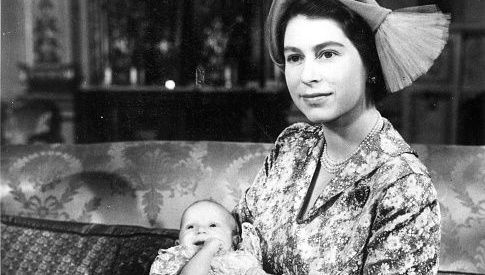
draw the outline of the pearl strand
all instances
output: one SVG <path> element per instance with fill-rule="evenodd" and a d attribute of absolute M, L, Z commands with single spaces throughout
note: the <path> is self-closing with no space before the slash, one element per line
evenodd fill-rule
<path fill-rule="evenodd" d="M 321 158 L 321 163 L 323 168 L 328 172 L 332 174 L 335 174 L 341 170 L 349 159 L 351 159 L 360 149 L 364 145 L 368 145 L 370 137 L 371 137 L 381 130 L 383 121 L 380 115 L 376 120 L 375 124 L 371 130 L 361 142 L 354 152 L 347 158 L 342 161 L 338 162 L 331 159 L 328 154 L 327 146 L 327 142 L 325 142 Z"/>

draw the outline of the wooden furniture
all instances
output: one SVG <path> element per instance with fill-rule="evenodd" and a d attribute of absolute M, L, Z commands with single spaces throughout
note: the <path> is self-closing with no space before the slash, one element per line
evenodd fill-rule
<path fill-rule="evenodd" d="M 75 142 L 74 137 L 74 121 L 73 100 L 73 96 L 74 90 L 72 91 L 65 91 L 64 93 L 48 92 L 28 92 L 16 98 L 15 101 L 50 101 L 54 103 L 57 107 L 60 113 L 60 125 L 59 125 L 62 138 L 62 142 L 70 144 Z"/>
<path fill-rule="evenodd" d="M 169 90 L 151 86 L 96 86 L 82 88 L 75 96 L 75 104 L 76 143 L 86 143 L 116 141 L 160 139 L 171 140 L 204 140 L 237 141 L 263 141 L 272 142 L 286 125 L 286 113 L 290 105 L 290 99 L 287 91 L 266 91 L 258 89 L 237 88 L 233 89 L 215 88 L 209 89 L 187 88 L 178 88 L 174 90 Z"/>
<path fill-rule="evenodd" d="M 34 101 L 35 102 L 51 102 L 59 112 L 59 130 L 62 137 L 62 142 L 67 143 L 74 143 L 73 130 L 73 118 L 74 114 L 73 109 L 73 94 L 77 91 L 81 80 L 81 76 L 77 65 L 71 64 L 45 63 L 47 64 L 38 64 L 31 66 L 24 64 L 19 65 L 22 74 L 24 74 L 27 86 L 25 92 L 11 101 L 12 104 L 17 101 L 22 102 Z"/>

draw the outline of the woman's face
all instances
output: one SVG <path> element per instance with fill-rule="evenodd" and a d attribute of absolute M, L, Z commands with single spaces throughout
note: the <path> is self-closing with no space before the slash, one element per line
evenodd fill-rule
<path fill-rule="evenodd" d="M 311 18 L 299 15 L 289 20 L 285 33 L 284 40 L 285 73 L 287 85 L 291 96 L 296 105 L 311 122 L 318 122 L 347 121 L 357 117 L 364 109 L 366 105 L 365 91 L 366 87 L 367 72 L 358 51 L 339 26 L 334 20 L 322 18 Z"/>

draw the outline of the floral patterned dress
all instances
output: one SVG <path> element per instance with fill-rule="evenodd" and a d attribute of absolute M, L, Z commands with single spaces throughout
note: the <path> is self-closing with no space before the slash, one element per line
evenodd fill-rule
<path fill-rule="evenodd" d="M 274 274 L 437 274 L 440 239 L 440 213 L 436 192 L 426 168 L 417 158 L 414 152 L 385 118 L 382 128 L 369 138 L 369 142 L 363 146 L 347 161 L 343 170 L 326 185 L 312 207 L 303 215 L 302 206 L 308 198 L 308 191 L 319 161 L 325 141 L 321 127 L 302 123 L 294 124 L 283 131 L 251 187 L 247 189 L 235 210 L 241 221 L 253 224 L 260 240 L 264 271 Z"/>

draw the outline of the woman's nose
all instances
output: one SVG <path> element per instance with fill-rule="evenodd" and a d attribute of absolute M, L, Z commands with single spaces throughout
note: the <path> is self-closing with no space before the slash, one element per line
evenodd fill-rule
<path fill-rule="evenodd" d="M 302 69 L 300 77 L 301 81 L 306 84 L 309 84 L 320 81 L 322 76 L 321 77 L 321 72 L 319 72 L 318 67 L 315 61 L 316 60 L 309 60 L 307 59 L 302 65 Z"/>

